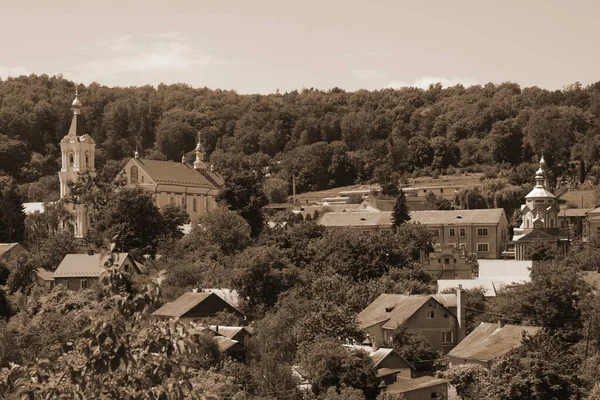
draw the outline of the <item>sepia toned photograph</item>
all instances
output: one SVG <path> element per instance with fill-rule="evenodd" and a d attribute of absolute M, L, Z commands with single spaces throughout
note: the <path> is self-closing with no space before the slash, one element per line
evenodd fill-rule
<path fill-rule="evenodd" d="M 77 1 L 4 0 L 0 6 L 0 400 L 594 400 L 600 400 L 600 56 L 600 0 L 330 0 L 280 1 L 134 0 Z"/>

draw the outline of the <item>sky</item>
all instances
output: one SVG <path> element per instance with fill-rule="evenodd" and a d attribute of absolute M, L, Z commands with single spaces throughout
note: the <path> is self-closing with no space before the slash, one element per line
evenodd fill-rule
<path fill-rule="evenodd" d="M 25 74 L 57 74 L 86 85 L 95 81 L 108 86 L 134 86 L 183 83 L 196 87 L 235 90 L 239 93 L 269 93 L 314 88 L 326 90 L 337 87 L 350 91 L 413 86 L 427 88 L 430 83 L 441 82 L 444 86 L 510 82 L 550 89 L 560 89 L 577 81 L 585 85 L 600 81 L 600 0 L 301 0 L 226 0 L 116 1 L 12 0 L 8 5 L 2 0 L 0 16 L 0 78 Z"/>

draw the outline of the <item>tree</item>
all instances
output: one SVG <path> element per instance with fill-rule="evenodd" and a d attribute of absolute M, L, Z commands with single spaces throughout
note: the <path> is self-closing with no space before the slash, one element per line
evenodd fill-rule
<path fill-rule="evenodd" d="M 433 350 L 430 342 L 423 336 L 419 333 L 408 331 L 405 326 L 398 326 L 392 333 L 390 344 L 399 355 L 418 369 L 422 369 L 428 366 L 431 366 L 436 359 L 439 358 L 439 354 Z"/>
<path fill-rule="evenodd" d="M 281 179 L 275 178 L 270 178 L 264 181 L 263 190 L 267 199 L 269 200 L 269 203 L 284 203 L 287 201 L 289 184 L 287 181 Z"/>
<path fill-rule="evenodd" d="M 434 210 L 453 210 L 452 202 L 440 196 L 436 196 L 433 191 L 429 191 L 426 196 L 425 209 Z"/>
<path fill-rule="evenodd" d="M 394 226 L 397 227 L 403 224 L 411 219 L 408 210 L 405 193 L 401 189 L 395 204 L 393 208 L 392 217 L 391 221 Z"/>
<path fill-rule="evenodd" d="M 121 251 L 130 251 L 140 255 L 154 252 L 158 243 L 159 238 L 165 233 L 164 219 L 158 208 L 154 205 L 150 192 L 140 187 L 123 187 L 111 196 L 106 204 L 102 205 L 98 209 L 91 212 L 92 223 L 94 230 L 91 238 L 97 245 L 101 245 L 106 240 L 118 235 L 117 245 Z"/>
<path fill-rule="evenodd" d="M 177 205 L 173 204 L 168 204 L 161 211 L 164 222 L 164 234 L 166 239 L 171 241 L 182 238 L 184 234 L 181 228 L 184 224 L 188 222 L 189 218 L 187 211 L 183 208 Z"/>
<path fill-rule="evenodd" d="M 0 175 L 0 242 L 6 243 L 23 241 L 25 234 L 25 215 L 22 205 L 23 201 L 22 197 L 18 194 L 16 183 L 13 178 Z"/>
<path fill-rule="evenodd" d="M 332 387 L 339 391 L 344 387 L 360 389 L 367 398 L 375 398 L 380 381 L 372 361 L 366 352 L 347 348 L 342 346 L 333 339 L 328 339 L 317 342 L 302 349 L 299 356 L 299 363 L 302 368 L 309 373 L 309 378 L 313 392 L 317 395 L 325 394 Z"/>
<path fill-rule="evenodd" d="M 223 188 L 217 198 L 218 202 L 233 211 L 237 211 L 248 223 L 251 229 L 251 233 L 253 237 L 257 237 L 262 230 L 264 221 L 262 213 L 262 209 L 268 202 L 262 189 L 262 179 L 251 173 L 242 173 L 234 176 L 227 180 Z"/>

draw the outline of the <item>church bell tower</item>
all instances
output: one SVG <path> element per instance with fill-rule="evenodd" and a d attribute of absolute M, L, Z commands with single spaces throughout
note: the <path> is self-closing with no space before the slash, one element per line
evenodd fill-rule
<path fill-rule="evenodd" d="M 76 182 L 79 178 L 80 174 L 89 173 L 93 178 L 95 175 L 95 142 L 89 135 L 83 132 L 84 128 L 81 113 L 82 104 L 78 97 L 77 89 L 76 96 L 72 103 L 73 117 L 68 133 L 61 141 L 60 145 L 61 149 L 61 169 L 59 173 L 60 187 L 60 197 L 62 201 L 69 201 L 67 208 L 74 214 L 75 220 L 75 237 L 84 237 L 89 229 L 88 212 L 87 206 L 76 201 L 71 202 L 72 198 L 69 183 Z"/>

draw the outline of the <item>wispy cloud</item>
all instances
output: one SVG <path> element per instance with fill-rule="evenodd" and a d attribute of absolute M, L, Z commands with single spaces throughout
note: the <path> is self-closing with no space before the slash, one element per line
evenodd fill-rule
<path fill-rule="evenodd" d="M 376 69 L 354 69 L 349 72 L 355 77 L 360 80 L 367 80 L 385 77 L 385 73 L 384 75 L 380 70 Z"/>
<path fill-rule="evenodd" d="M 14 67 L 0 66 L 0 78 L 14 77 L 22 75 L 29 75 L 30 73 L 28 70 L 23 67 Z"/>
<path fill-rule="evenodd" d="M 196 49 L 176 32 L 155 34 L 140 38 L 136 38 L 129 36 L 114 36 L 110 40 L 97 43 L 98 52 L 95 53 L 104 55 L 75 65 L 68 74 L 78 81 L 88 82 L 116 76 L 126 73 L 132 73 L 181 71 L 208 65 L 214 61 L 212 57 Z"/>
<path fill-rule="evenodd" d="M 447 78 L 431 76 L 425 76 L 418 79 L 413 82 L 409 82 L 393 80 L 387 83 L 386 87 L 391 88 L 411 87 L 415 87 L 423 89 L 427 89 L 431 84 L 441 83 L 440 84 L 445 87 L 454 86 L 458 84 L 462 84 L 464 86 L 472 86 L 478 84 L 477 80 L 470 78 L 462 78 L 458 77 L 452 78 Z"/>

